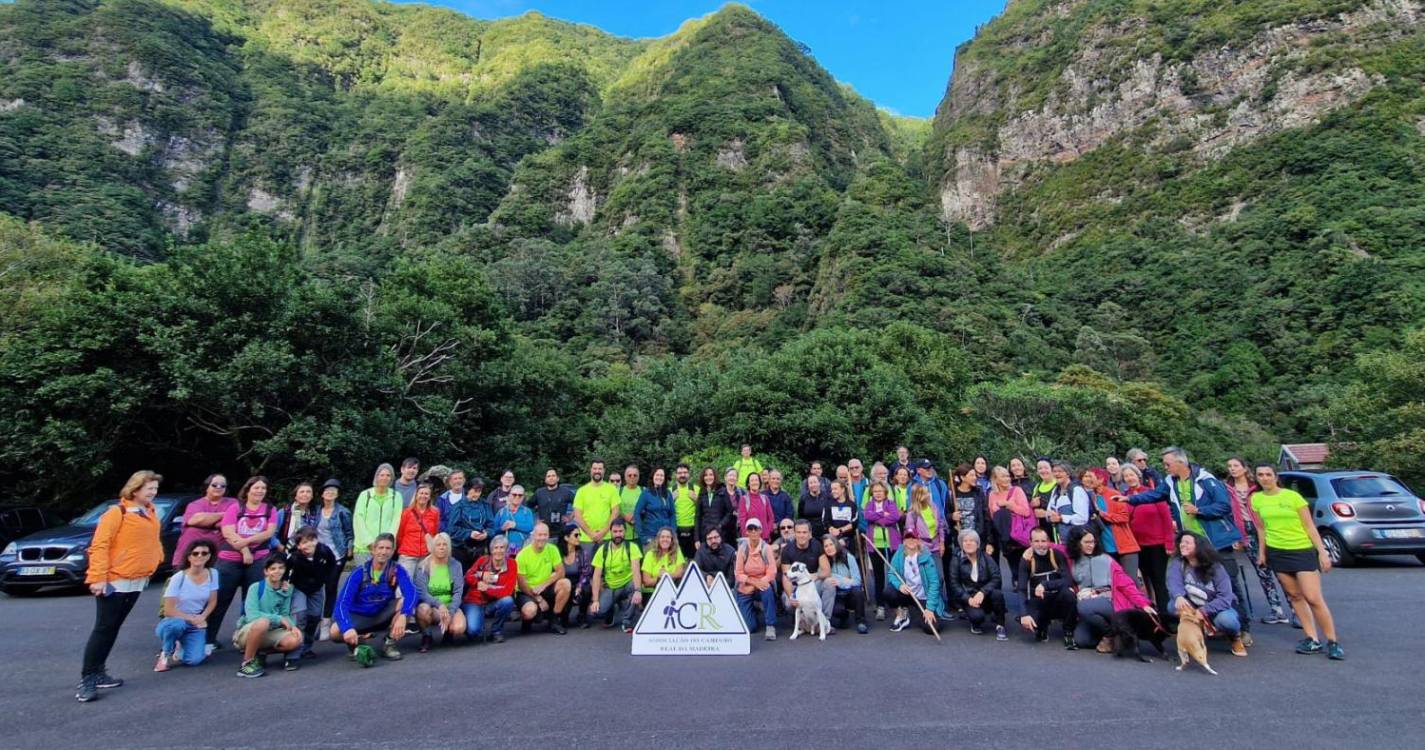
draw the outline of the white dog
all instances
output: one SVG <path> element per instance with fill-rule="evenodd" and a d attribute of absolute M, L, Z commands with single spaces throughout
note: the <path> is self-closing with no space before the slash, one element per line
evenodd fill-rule
<path fill-rule="evenodd" d="M 791 640 L 795 640 L 801 632 L 818 635 L 820 640 L 825 640 L 830 624 L 821 608 L 821 602 L 814 575 L 810 573 L 804 563 L 798 562 L 791 565 L 788 576 L 795 588 L 796 609 Z"/>

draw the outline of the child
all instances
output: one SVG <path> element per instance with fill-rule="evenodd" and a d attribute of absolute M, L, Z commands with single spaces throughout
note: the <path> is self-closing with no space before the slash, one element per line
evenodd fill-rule
<path fill-rule="evenodd" d="M 288 655 L 302 645 L 302 636 L 290 619 L 293 587 L 285 581 L 286 563 L 283 556 L 274 552 L 266 557 L 263 568 L 264 578 L 248 589 L 244 610 L 233 638 L 234 647 L 243 651 L 245 659 L 237 675 L 248 678 L 260 677 L 266 674 L 258 653 L 275 651 Z M 297 661 L 286 657 L 283 667 L 289 672 L 297 669 Z"/>
<path fill-rule="evenodd" d="M 302 526 L 293 536 L 292 556 L 288 558 L 289 568 L 288 579 L 294 590 L 292 594 L 292 616 L 303 637 L 303 643 L 299 658 L 304 659 L 316 658 L 313 649 L 325 604 L 325 585 L 338 564 L 334 552 L 327 546 L 319 542 L 317 530 L 311 526 Z"/>

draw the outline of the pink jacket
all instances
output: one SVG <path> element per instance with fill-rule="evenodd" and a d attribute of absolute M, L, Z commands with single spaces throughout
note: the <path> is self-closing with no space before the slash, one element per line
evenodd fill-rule
<path fill-rule="evenodd" d="M 737 505 L 736 513 L 740 535 L 746 536 L 746 526 L 748 521 L 755 516 L 762 524 L 762 536 L 765 541 L 776 529 L 775 515 L 766 496 L 762 494 L 743 491 L 740 495 Z"/>
<path fill-rule="evenodd" d="M 1111 560 L 1112 594 L 1112 603 L 1115 612 L 1137 609 L 1152 605 L 1151 603 L 1118 563 Z"/>
<path fill-rule="evenodd" d="M 863 509 L 863 516 L 869 526 L 867 534 L 874 542 L 879 540 L 878 529 L 884 529 L 888 545 L 887 549 L 893 552 L 900 548 L 901 540 L 900 522 L 902 515 L 894 499 L 889 498 L 880 504 L 873 500 L 868 500 Z"/>
<path fill-rule="evenodd" d="M 1229 477 L 1223 482 L 1228 491 L 1231 503 L 1234 522 L 1244 541 L 1248 536 L 1246 531 L 1244 519 L 1249 517 L 1250 499 L 1251 495 L 1259 490 L 1255 483 L 1250 483 L 1246 491 L 1242 492 L 1237 489 L 1233 480 Z"/>

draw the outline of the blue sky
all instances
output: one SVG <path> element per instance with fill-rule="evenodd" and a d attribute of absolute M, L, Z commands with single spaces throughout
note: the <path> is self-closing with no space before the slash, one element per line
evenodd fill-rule
<path fill-rule="evenodd" d="M 741 0 L 778 25 L 791 37 L 809 46 L 818 62 L 839 80 L 846 82 L 878 105 L 900 114 L 927 117 L 932 115 L 944 93 L 951 72 L 955 47 L 972 37 L 976 28 L 1003 10 L 1004 0 L 905 0 L 901 2 L 860 2 L 845 0 Z M 502 18 L 536 10 L 554 18 L 590 24 L 614 34 L 633 37 L 656 37 L 673 33 L 683 21 L 716 11 L 724 0 L 422 0 L 427 4 L 444 5 L 484 19 Z"/>

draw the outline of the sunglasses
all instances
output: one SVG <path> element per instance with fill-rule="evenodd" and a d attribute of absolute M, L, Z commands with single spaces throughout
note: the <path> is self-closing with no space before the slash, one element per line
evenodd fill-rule
<path fill-rule="evenodd" d="M 784 531 L 789 530 L 793 530 L 794 528 L 793 526 L 789 525 L 783 525 L 785 526 L 780 526 L 779 529 Z"/>
<path fill-rule="evenodd" d="M 523 493 L 512 493 L 511 492 L 510 497 L 521 498 L 525 497 Z"/>
<path fill-rule="evenodd" d="M 213 482 L 215 483 L 210 483 L 209 487 L 223 489 L 227 487 L 227 483 L 221 483 Z"/>
<path fill-rule="evenodd" d="M 195 550 L 188 555 L 191 557 L 208 557 L 212 554 L 205 550 Z"/>

